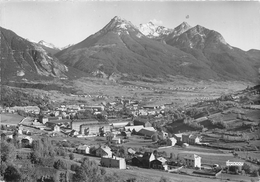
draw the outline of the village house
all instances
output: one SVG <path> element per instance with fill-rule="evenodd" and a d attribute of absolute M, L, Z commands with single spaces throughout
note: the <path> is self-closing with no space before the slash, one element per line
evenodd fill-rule
<path fill-rule="evenodd" d="M 61 116 L 53 117 L 40 116 L 39 119 L 39 121 L 43 124 L 48 123 L 46 122 L 53 121 L 60 120 L 63 118 Z"/>
<path fill-rule="evenodd" d="M 126 169 L 126 162 L 124 158 L 122 158 L 114 156 L 110 157 L 106 156 L 102 156 L 104 157 L 101 157 L 101 166 L 107 167 L 111 167 L 121 169 Z"/>
<path fill-rule="evenodd" d="M 127 131 L 133 132 L 133 130 L 136 132 L 138 132 L 143 128 L 145 127 L 142 125 L 137 125 L 135 126 L 126 126 L 125 125 L 124 130 Z"/>
<path fill-rule="evenodd" d="M 194 144 L 200 143 L 201 137 L 197 136 L 198 135 L 188 134 L 183 134 L 182 137 L 182 141 L 183 143 Z"/>
<path fill-rule="evenodd" d="M 170 146 L 175 146 L 176 142 L 177 144 L 177 139 L 173 137 L 169 138 L 167 138 L 167 144 Z"/>
<path fill-rule="evenodd" d="M 122 143 L 121 138 L 114 137 L 111 141 L 112 144 L 121 144 Z"/>
<path fill-rule="evenodd" d="M 71 120 L 69 119 L 60 119 L 62 120 L 57 120 L 47 121 L 45 124 L 45 126 L 52 128 L 54 131 L 54 127 L 57 125 L 60 127 L 70 128 L 71 126 Z"/>
<path fill-rule="evenodd" d="M 136 151 L 131 148 L 128 148 L 127 150 L 129 155 L 133 155 L 136 154 Z"/>
<path fill-rule="evenodd" d="M 76 152 L 82 154 L 90 154 L 90 146 L 86 145 L 81 145 L 76 148 Z"/>
<path fill-rule="evenodd" d="M 151 161 L 155 160 L 155 157 L 153 153 L 151 152 L 145 152 L 142 157 L 133 157 L 132 160 L 132 165 L 140 167 L 150 168 L 151 166 Z"/>
<path fill-rule="evenodd" d="M 60 112 L 58 111 L 52 111 L 50 114 L 50 116 L 52 116 L 56 117 L 60 115 Z"/>
<path fill-rule="evenodd" d="M 157 169 L 166 170 L 164 171 L 168 170 L 168 166 L 166 162 L 168 161 L 164 158 L 162 157 L 160 157 L 152 161 L 151 162 L 151 168 L 156 169 Z"/>
<path fill-rule="evenodd" d="M 121 134 L 123 136 L 126 138 L 132 137 L 131 136 L 131 132 L 129 131 L 122 131 Z"/>
<path fill-rule="evenodd" d="M 144 128 L 139 131 L 138 134 L 145 136 L 143 137 L 151 138 L 156 132 L 157 131 L 153 128 L 154 129 L 150 129 L 153 127 L 146 127 L 148 128 Z"/>
<path fill-rule="evenodd" d="M 112 157 L 112 153 L 111 149 L 107 146 L 100 146 L 96 151 L 96 156 L 102 157 L 105 156 Z"/>
<path fill-rule="evenodd" d="M 60 132 L 60 127 L 57 125 L 56 125 L 53 127 L 53 131 L 56 132 Z"/>
<path fill-rule="evenodd" d="M 195 154 L 190 155 L 184 156 L 184 160 L 185 164 L 189 167 L 194 167 L 194 168 L 196 167 L 201 168 L 201 157 Z"/>
<path fill-rule="evenodd" d="M 145 120 L 144 120 L 138 119 L 140 120 L 134 120 L 133 122 L 134 126 L 137 126 L 140 125 L 138 126 L 143 125 L 145 127 L 152 127 L 152 125 L 149 121 Z"/>

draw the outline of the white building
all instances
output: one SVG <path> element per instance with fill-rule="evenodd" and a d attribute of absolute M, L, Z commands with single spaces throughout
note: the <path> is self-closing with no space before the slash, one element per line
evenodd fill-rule
<path fill-rule="evenodd" d="M 195 154 L 191 154 L 193 155 L 184 156 L 184 161 L 187 166 L 192 167 L 196 167 L 201 168 L 201 157 Z"/>
<path fill-rule="evenodd" d="M 53 131 L 56 132 L 60 132 L 60 126 L 56 125 L 53 127 Z"/>
<path fill-rule="evenodd" d="M 171 146 L 175 146 L 176 142 L 177 144 L 177 139 L 173 137 L 172 138 L 168 138 L 169 143 L 167 143 Z"/>
<path fill-rule="evenodd" d="M 90 146 L 86 145 L 81 145 L 77 147 L 76 150 L 77 153 L 86 154 L 90 154 Z"/>
<path fill-rule="evenodd" d="M 126 162 L 124 158 L 122 158 L 114 156 L 112 157 L 105 156 L 101 158 L 101 162 L 100 162 L 102 166 L 107 167 L 112 167 L 122 169 L 126 169 Z"/>

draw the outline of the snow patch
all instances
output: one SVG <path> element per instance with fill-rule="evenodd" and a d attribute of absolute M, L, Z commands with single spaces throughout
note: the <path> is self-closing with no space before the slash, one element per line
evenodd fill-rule
<path fill-rule="evenodd" d="M 125 23 L 121 23 L 121 24 L 116 27 L 126 30 L 127 30 L 127 24 Z"/>
<path fill-rule="evenodd" d="M 19 70 L 21 71 L 17 71 L 17 76 L 24 76 L 25 74 L 23 70 Z"/>
<path fill-rule="evenodd" d="M 139 38 L 143 37 L 142 36 L 142 34 L 138 33 L 136 36 Z"/>

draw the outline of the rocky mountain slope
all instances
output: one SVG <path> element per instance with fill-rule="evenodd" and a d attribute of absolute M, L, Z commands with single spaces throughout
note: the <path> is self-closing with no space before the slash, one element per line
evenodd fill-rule
<path fill-rule="evenodd" d="M 48 54 L 39 44 L 31 42 L 19 36 L 10 30 L 5 29 L 0 26 L 1 36 L 1 80 L 6 81 L 24 79 L 30 80 L 39 79 L 47 79 L 57 77 L 62 79 L 66 79 L 70 77 L 75 77 L 79 76 L 77 72 L 74 68 L 70 68 L 61 63 L 60 63 L 58 59 Z"/>
<path fill-rule="evenodd" d="M 170 37 L 165 38 L 165 42 L 169 45 L 178 48 L 183 51 L 189 54 L 194 56 L 197 60 L 201 60 L 209 66 L 210 66 L 211 70 L 217 73 L 219 77 L 226 79 L 243 80 L 247 80 L 256 81 L 257 77 L 258 69 L 260 66 L 260 55 L 255 51 L 249 51 L 247 52 L 235 47 L 233 47 L 227 43 L 221 34 L 213 30 L 210 30 L 202 26 L 198 25 L 197 26 L 190 28 L 186 31 L 176 36 Z"/>

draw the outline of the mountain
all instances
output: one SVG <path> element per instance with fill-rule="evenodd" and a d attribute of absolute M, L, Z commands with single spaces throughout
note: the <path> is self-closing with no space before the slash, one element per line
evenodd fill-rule
<path fill-rule="evenodd" d="M 171 39 L 177 36 L 178 36 L 183 33 L 190 29 L 192 27 L 186 22 L 181 23 L 179 26 L 178 26 L 173 29 L 173 31 L 171 31 L 168 35 L 164 37 L 164 41 L 165 39 L 166 41 Z"/>
<path fill-rule="evenodd" d="M 175 28 L 170 29 L 150 23 L 141 25 L 138 28 L 129 21 L 116 16 L 102 29 L 79 43 L 59 52 L 55 55 L 59 60 L 65 64 L 86 72 L 97 75 L 106 75 L 117 74 L 132 76 L 160 77 L 181 75 L 189 78 L 223 80 L 239 80 L 256 82 L 258 71 L 260 67 L 260 58 L 257 51 L 244 51 L 228 44 L 220 33 L 206 28 L 199 25 L 192 27 L 186 22 L 184 22 Z"/>
<path fill-rule="evenodd" d="M 57 58 L 53 57 L 46 52 L 39 44 L 31 42 L 19 36 L 12 31 L 0 27 L 1 37 L 1 80 L 6 81 L 24 79 L 30 80 L 39 79 L 49 79 L 55 77 L 66 79 L 70 77 L 74 77 L 78 76 L 74 73 L 77 73 L 74 68 L 70 68 L 59 62 Z"/>
<path fill-rule="evenodd" d="M 161 26 L 154 25 L 152 22 L 149 22 L 145 24 L 140 24 L 139 29 L 140 32 L 146 36 L 150 38 L 158 38 L 163 37 L 169 35 L 172 31 L 173 33 L 173 29 L 171 29 Z"/>
<path fill-rule="evenodd" d="M 207 64 L 211 69 L 213 71 L 217 73 L 219 77 L 224 79 L 243 80 L 257 81 L 257 76 L 260 65 L 260 56 L 259 51 L 255 50 L 249 51 L 247 52 L 235 47 L 233 47 L 227 43 L 221 34 L 213 30 L 211 30 L 199 25 L 190 28 L 184 32 L 177 35 L 171 37 L 169 36 L 164 39 L 167 44 L 179 49 L 189 54 L 194 56 L 197 60 L 200 60 Z"/>
<path fill-rule="evenodd" d="M 38 42 L 38 46 L 39 45 L 46 51 L 52 55 L 53 55 L 60 51 L 61 49 L 57 47 L 51 43 L 48 43 L 43 40 L 42 40 Z"/>
<path fill-rule="evenodd" d="M 71 44 L 67 45 L 63 47 L 60 48 L 60 50 L 63 50 L 68 48 L 69 47 L 73 46 L 75 44 Z"/>
<path fill-rule="evenodd" d="M 139 31 L 139 28 L 135 26 L 129 21 L 122 19 L 118 17 L 114 17 L 106 26 L 96 33 L 88 37 L 81 42 L 57 53 L 55 55 L 59 60 L 65 64 L 84 71 L 88 73 L 92 73 L 98 70 L 110 75 L 114 73 L 118 73 L 131 76 L 140 76 L 152 77 L 172 75 L 182 75 L 188 77 L 203 79 L 203 78 L 212 79 L 218 79 L 217 74 L 211 71 L 210 67 L 193 56 L 171 46 L 149 38 Z"/>

